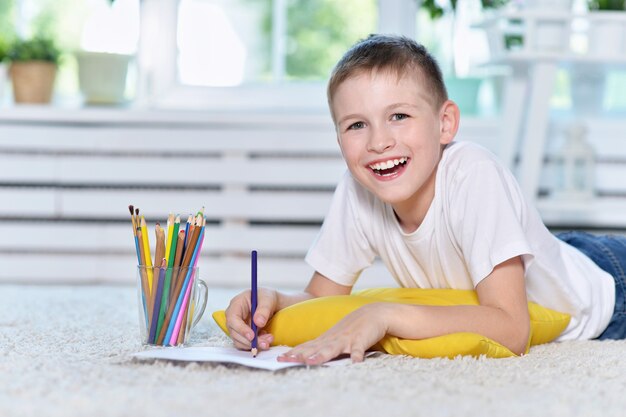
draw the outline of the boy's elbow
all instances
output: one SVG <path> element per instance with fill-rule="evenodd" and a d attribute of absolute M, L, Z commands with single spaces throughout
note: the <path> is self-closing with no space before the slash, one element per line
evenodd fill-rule
<path fill-rule="evenodd" d="M 529 320 L 524 320 L 523 322 L 511 327 L 515 330 L 511 336 L 509 346 L 506 346 L 515 354 L 520 356 L 526 353 L 526 350 L 529 343 L 530 333 L 530 324 Z"/>

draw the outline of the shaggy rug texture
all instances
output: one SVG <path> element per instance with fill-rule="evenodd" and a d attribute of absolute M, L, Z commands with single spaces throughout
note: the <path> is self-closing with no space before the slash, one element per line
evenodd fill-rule
<path fill-rule="evenodd" d="M 555 343 L 535 347 L 524 357 L 507 359 L 467 358 L 425 360 L 399 356 L 382 355 L 343 367 L 294 368 L 273 373 L 234 365 L 140 361 L 130 356 L 140 349 L 138 325 L 137 301 L 134 288 L 98 286 L 30 286 L 0 285 L 0 416 L 220 416 L 300 416 L 456 416 L 626 416 L 626 341 L 591 341 Z M 213 323 L 209 312 L 225 307 L 233 291 L 210 288 L 207 312 L 192 336 L 191 345 L 225 346 L 230 342 Z"/>

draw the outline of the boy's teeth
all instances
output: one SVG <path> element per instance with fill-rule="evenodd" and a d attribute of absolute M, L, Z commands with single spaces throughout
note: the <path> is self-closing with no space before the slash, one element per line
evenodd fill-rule
<path fill-rule="evenodd" d="M 404 158 L 390 160 L 382 162 L 377 163 L 370 165 L 370 168 L 376 170 L 383 170 L 393 168 L 393 167 L 398 165 L 407 161 L 407 158 L 403 157 Z"/>

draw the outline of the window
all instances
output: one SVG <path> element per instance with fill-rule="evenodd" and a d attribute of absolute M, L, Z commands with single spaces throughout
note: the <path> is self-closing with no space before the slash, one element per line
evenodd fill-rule
<path fill-rule="evenodd" d="M 144 12 L 146 26 L 154 25 L 176 27 L 175 31 L 160 37 L 145 30 L 146 37 L 153 36 L 153 44 L 169 44 L 163 36 L 174 36 L 177 41 L 167 57 L 153 49 L 151 56 L 143 56 L 145 62 L 161 62 L 160 67 L 147 65 L 145 76 L 150 86 L 145 89 L 155 91 L 161 106 L 218 107 L 222 106 L 249 107 L 262 103 L 266 107 L 314 108 L 325 109 L 324 84 L 332 67 L 346 49 L 357 40 L 377 31 L 377 0 L 347 0 L 340 2 L 332 0 L 166 0 Z M 167 24 L 163 25 L 163 16 L 173 16 Z"/>
<path fill-rule="evenodd" d="M 255 108 L 281 107 L 326 110 L 324 84 L 333 65 L 349 45 L 373 32 L 397 32 L 400 27 L 404 34 L 414 34 L 416 0 L 222 0 L 117 0 L 111 5 L 109 0 L 2 0 L 0 7 L 0 26 L 11 26 L 11 31 L 22 36 L 45 32 L 54 36 L 65 52 L 57 79 L 55 94 L 57 102 L 80 102 L 77 75 L 77 61 L 72 52 L 81 48 L 108 52 L 137 53 L 137 101 L 139 105 L 203 108 Z"/>
<path fill-rule="evenodd" d="M 325 0 L 178 0 L 177 43 L 179 53 L 177 65 L 180 82 L 185 85 L 232 86 L 253 83 L 301 81 L 320 81 L 326 79 L 330 69 L 346 48 L 357 40 L 376 30 L 376 5 L 374 0 L 345 0 L 341 2 Z"/>
<path fill-rule="evenodd" d="M 81 48 L 104 52 L 137 53 L 136 63 L 138 67 L 137 104 L 167 107 L 217 108 L 264 108 L 279 107 L 326 110 L 324 85 L 334 63 L 351 44 L 373 32 L 399 32 L 412 36 L 415 32 L 416 0 L 245 0 L 117 0 L 111 5 L 109 0 L 2 0 L 0 8 L 0 25 L 12 25 L 13 32 L 23 36 L 44 32 L 53 35 L 66 53 L 57 78 L 56 93 L 57 100 L 73 102 L 78 98 L 77 63 L 72 52 Z"/>
<path fill-rule="evenodd" d="M 414 34 L 436 55 L 445 73 L 452 73 L 452 61 L 458 75 L 482 75 L 479 64 L 488 59 L 487 44 L 481 29 L 471 29 L 471 24 L 480 18 L 480 0 L 459 2 L 455 30 L 458 35 L 455 44 L 450 39 L 452 21 L 448 15 L 433 22 L 424 11 L 418 12 L 416 0 L 117 0 L 111 5 L 109 0 L 0 0 L 0 37 L 12 32 L 23 36 L 42 32 L 52 34 L 65 52 L 56 85 L 57 101 L 79 102 L 77 63 L 72 51 L 81 49 L 137 54 L 135 72 L 131 71 L 131 85 L 136 87 L 137 104 L 151 106 L 226 109 L 290 108 L 326 112 L 325 83 L 331 68 L 348 46 L 372 32 Z M 613 73 L 609 76 L 605 108 L 626 108 L 623 92 L 626 84 L 624 73 Z M 569 76 L 564 72 L 559 75 L 558 89 L 553 100 L 554 108 L 567 110 L 571 108 Z"/>

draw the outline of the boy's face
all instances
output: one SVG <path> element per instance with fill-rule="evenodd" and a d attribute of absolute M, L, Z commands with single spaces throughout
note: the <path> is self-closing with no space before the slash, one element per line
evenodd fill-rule
<path fill-rule="evenodd" d="M 355 179 L 379 198 L 397 208 L 408 205 L 407 210 L 414 206 L 429 206 L 434 194 L 434 184 L 436 169 L 441 156 L 442 146 L 453 140 L 458 124 L 458 107 L 448 100 L 440 110 L 435 110 L 428 98 L 428 93 L 416 76 L 406 75 L 398 78 L 395 73 L 375 71 L 359 73 L 347 79 L 338 86 L 332 100 L 332 110 L 342 153 L 349 169 Z"/>

